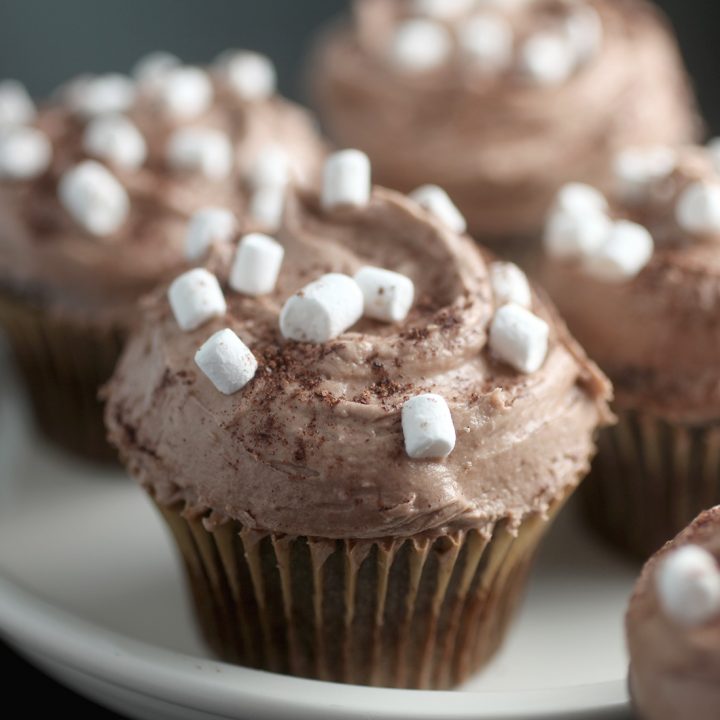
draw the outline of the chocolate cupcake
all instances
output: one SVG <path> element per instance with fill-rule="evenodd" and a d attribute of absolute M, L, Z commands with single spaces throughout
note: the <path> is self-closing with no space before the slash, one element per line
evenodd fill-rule
<path fill-rule="evenodd" d="M 630 668 L 630 690 L 635 708 L 641 720 L 676 720 L 683 717 L 698 720 L 716 720 L 720 706 L 720 556 L 720 506 L 703 513 L 686 529 L 652 558 L 645 567 L 635 589 L 626 619 L 626 628 L 631 661 Z"/>
<path fill-rule="evenodd" d="M 429 182 L 440 184 L 458 204 L 476 237 L 504 252 L 518 253 L 534 247 L 546 213 L 558 189 L 568 181 L 585 181 L 606 189 L 610 179 L 609 158 L 623 146 L 669 144 L 691 141 L 700 129 L 691 90 L 671 30 L 656 8 L 641 0 L 554 0 L 478 2 L 474 0 L 357 0 L 352 21 L 335 25 L 321 39 L 311 69 L 316 104 L 331 136 L 342 145 L 356 146 L 369 154 L 379 183 L 405 191 Z"/>
<path fill-rule="evenodd" d="M 323 150 L 308 114 L 274 94 L 274 70 L 268 60 L 252 52 L 225 53 L 209 70 L 184 66 L 174 57 L 158 52 L 139 62 L 134 78 L 117 75 L 79 77 L 60 89 L 56 98 L 37 110 L 22 86 L 10 80 L 0 84 L 0 327 L 7 333 L 32 399 L 38 424 L 52 440 L 88 458 L 106 460 L 114 455 L 106 440 L 97 390 L 109 377 L 136 313 L 135 302 L 164 279 L 174 276 L 208 236 L 228 234 L 237 221 L 244 227 L 271 228 L 277 224 L 286 184 L 292 177 L 310 180 L 318 172 Z M 197 211 L 205 211 L 197 218 L 190 237 L 186 239 L 187 221 Z M 226 206 L 236 217 L 212 212 L 211 205 Z"/>
<path fill-rule="evenodd" d="M 629 150 L 616 157 L 616 189 L 606 198 L 588 186 L 572 185 L 562 190 L 548 219 L 543 281 L 577 339 L 610 377 L 615 387 L 615 407 L 620 422 L 603 434 L 591 481 L 585 487 L 586 506 L 593 524 L 616 545 L 645 559 L 687 524 L 701 509 L 720 503 L 720 346 L 718 328 L 720 313 L 720 164 L 715 148 L 657 149 L 646 152 Z"/>
<path fill-rule="evenodd" d="M 399 193 L 370 187 L 368 159 L 357 151 L 343 151 L 327 160 L 322 196 L 304 192 L 290 197 L 276 238 L 251 233 L 234 246 L 214 245 L 204 263 L 146 300 L 143 326 L 134 334 L 107 390 L 108 429 L 130 472 L 152 497 L 168 523 L 184 559 L 199 621 L 209 644 L 221 658 L 251 666 L 327 680 L 396 687 L 446 688 L 457 684 L 488 660 L 501 642 L 520 595 L 540 536 L 589 468 L 596 428 L 607 420 L 608 383 L 571 338 L 551 306 L 532 289 L 518 267 L 496 261 L 448 225 L 448 197 L 427 192 L 424 201 L 440 215 Z"/>

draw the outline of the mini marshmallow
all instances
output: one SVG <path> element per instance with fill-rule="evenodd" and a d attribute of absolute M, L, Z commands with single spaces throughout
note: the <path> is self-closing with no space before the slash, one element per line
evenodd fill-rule
<path fill-rule="evenodd" d="M 258 233 L 252 233 L 243 237 L 239 244 L 230 274 L 229 283 L 234 290 L 247 295 L 256 296 L 271 293 L 275 288 L 284 256 L 284 248 L 274 239 L 266 235 Z"/>
<path fill-rule="evenodd" d="M 677 201 L 675 213 L 678 225 L 684 230 L 690 233 L 702 235 L 707 234 L 715 234 L 720 232 L 720 184 L 697 181 L 687 186 L 680 195 Z"/>
<path fill-rule="evenodd" d="M 277 82 L 276 70 L 271 60 L 267 57 L 259 53 L 248 51 L 228 51 L 220 56 L 216 62 L 220 67 L 227 84 L 240 99 L 250 102 L 263 101 L 273 96 L 276 90 Z"/>
<path fill-rule="evenodd" d="M 205 113 L 213 102 L 214 92 L 212 84 L 206 72 L 199 68 L 190 66 L 182 66 L 170 70 L 166 72 L 162 81 L 157 88 L 157 97 L 167 115 L 178 120 L 187 120 L 195 118 Z"/>
<path fill-rule="evenodd" d="M 85 118 L 92 118 L 102 115 L 123 113 L 130 109 L 135 101 L 136 93 L 135 84 L 130 78 L 120 74 L 108 74 L 97 76 L 90 76 L 86 78 L 80 78 L 69 87 L 68 101 L 73 111 Z"/>
<path fill-rule="evenodd" d="M 676 154 L 670 147 L 627 148 L 616 155 L 613 162 L 613 170 L 617 191 L 622 195 L 624 199 L 633 202 L 643 202 L 647 197 L 649 191 L 654 184 L 667 178 L 675 169 L 677 160 Z"/>
<path fill-rule="evenodd" d="M 91 234 L 98 237 L 109 236 L 122 226 L 130 213 L 130 201 L 125 189 L 110 171 L 98 162 L 88 160 L 82 162 L 65 172 L 59 182 L 58 192 L 61 203 L 78 224 Z"/>
<path fill-rule="evenodd" d="M 494 262 L 489 267 L 490 279 L 496 305 L 500 306 L 512 303 L 528 309 L 532 304 L 532 292 L 526 275 L 516 264 L 507 262 Z"/>
<path fill-rule="evenodd" d="M 375 267 L 364 266 L 353 276 L 362 291 L 364 298 L 364 316 L 391 323 L 401 322 L 405 320 L 412 306 L 414 298 L 414 285 L 411 279 L 399 273 Z"/>
<path fill-rule="evenodd" d="M 461 234 L 465 233 L 467 226 L 466 220 L 449 196 L 443 189 L 435 185 L 424 185 L 411 192 L 409 197 L 454 232 Z"/>
<path fill-rule="evenodd" d="M 511 303 L 501 307 L 496 311 L 490 327 L 489 342 L 492 352 L 500 359 L 522 373 L 534 373 L 543 365 L 548 351 L 549 327 L 546 322 L 521 306 Z"/>
<path fill-rule="evenodd" d="M 655 581 L 660 605 L 667 616 L 677 623 L 687 626 L 699 626 L 720 615 L 720 571 L 712 554 L 697 545 L 686 545 L 667 554 L 658 566 Z"/>
<path fill-rule="evenodd" d="M 329 156 L 325 163 L 323 175 L 322 198 L 322 206 L 327 210 L 342 206 L 362 207 L 368 204 L 371 193 L 371 165 L 368 156 L 359 150 L 350 149 L 337 152 Z"/>
<path fill-rule="evenodd" d="M 209 207 L 197 211 L 192 217 L 187 228 L 185 243 L 185 256 L 188 260 L 195 261 L 201 258 L 213 243 L 229 243 L 238 231 L 238 223 L 236 217 L 228 210 L 221 208 Z"/>
<path fill-rule="evenodd" d="M 461 48 L 477 67 L 485 70 L 496 71 L 509 67 L 513 59 L 514 41 L 514 35 L 513 30 L 509 22 L 500 16 L 486 14 L 473 16 L 458 29 L 458 40 Z"/>
<path fill-rule="evenodd" d="M 572 74 L 576 66 L 577 59 L 575 51 L 570 41 L 561 35 L 544 32 L 539 32 L 527 39 L 521 48 L 520 55 L 521 68 L 528 77 L 540 85 L 558 85 L 566 81 Z"/>
<path fill-rule="evenodd" d="M 50 164 L 52 156 L 52 146 L 46 135 L 33 127 L 15 126 L 0 129 L 0 180 L 4 179 L 18 181 L 34 179 L 46 171 Z"/>
<path fill-rule="evenodd" d="M 136 126 L 128 119 L 119 115 L 97 117 L 87 125 L 83 137 L 83 147 L 88 154 L 109 162 L 125 169 L 134 170 L 142 166 L 147 156 L 147 148 L 144 138 Z"/>
<path fill-rule="evenodd" d="M 169 72 L 183 65 L 178 57 L 170 53 L 162 51 L 155 51 L 146 55 L 136 62 L 131 73 L 139 86 L 143 89 L 155 92 L 159 89 L 165 78 Z"/>
<path fill-rule="evenodd" d="M 452 48 L 452 41 L 448 30 L 440 24 L 431 20 L 421 19 L 412 19 L 402 22 L 397 28 L 390 49 L 390 57 L 392 61 L 399 69 L 409 72 L 422 72 L 434 69 L 445 63 L 449 58 Z"/>
<path fill-rule="evenodd" d="M 13 80 L 2 80 L 0 84 L 0 128 L 7 126 L 24 125 L 30 123 L 34 120 L 36 113 L 35 105 L 27 90 L 20 82 Z"/>
<path fill-rule="evenodd" d="M 223 132 L 214 128 L 200 127 L 185 127 L 177 130 L 170 137 L 167 148 L 167 159 L 170 166 L 175 170 L 199 173 L 211 180 L 222 180 L 228 177 L 232 171 L 234 162 L 234 153 L 230 138 Z"/>
<path fill-rule="evenodd" d="M 286 196 L 286 188 L 282 186 L 278 187 L 271 185 L 259 188 L 251 195 L 248 211 L 252 220 L 265 230 L 273 232 L 278 230 L 281 226 L 285 206 Z"/>
<path fill-rule="evenodd" d="M 193 331 L 213 318 L 223 316 L 227 310 L 226 302 L 221 288 L 216 276 L 203 268 L 195 268 L 177 277 L 170 286 L 168 292 L 168 299 L 175 318 L 180 328 L 184 331 Z"/>
<path fill-rule="evenodd" d="M 588 274 L 598 279 L 608 282 L 622 282 L 636 276 L 648 263 L 654 253 L 654 242 L 650 233 L 644 226 L 625 220 L 621 220 L 613 223 L 607 238 L 599 248 L 585 256 L 583 268 Z"/>
<path fill-rule="evenodd" d="M 290 169 L 290 160 L 287 153 L 280 145 L 270 144 L 262 149 L 255 159 L 247 176 L 247 180 L 253 188 L 272 187 L 284 187 L 289 183 L 291 174 Z"/>
<path fill-rule="evenodd" d="M 554 207 L 564 211 L 576 213 L 593 212 L 606 212 L 608 208 L 608 204 L 605 197 L 601 192 L 589 185 L 583 183 L 573 182 L 565 185 L 560 189 L 556 197 Z"/>
<path fill-rule="evenodd" d="M 406 454 L 413 459 L 430 459 L 447 457 L 455 448 L 456 435 L 450 410 L 447 403 L 443 397 L 437 394 L 427 393 L 410 398 L 403 405 L 401 413 L 401 420 Z"/>
<path fill-rule="evenodd" d="M 200 347 L 195 356 L 195 361 L 197 365 L 213 384 L 217 390 L 226 395 L 231 395 L 239 391 L 252 380 L 256 373 L 258 364 L 252 352 L 232 330 L 227 328 L 214 334 Z"/>
<path fill-rule="evenodd" d="M 573 5 L 565 23 L 565 33 L 575 51 L 577 58 L 580 62 L 585 62 L 595 55 L 599 50 L 603 40 L 603 26 L 602 21 L 596 9 L 588 3 Z"/>
<path fill-rule="evenodd" d="M 475 0 L 413 0 L 411 9 L 415 14 L 444 19 L 456 17 L 469 12 L 475 7 Z"/>
<path fill-rule="evenodd" d="M 612 220 L 602 211 L 594 210 L 589 208 L 583 211 L 557 208 L 551 211 L 546 224 L 543 239 L 545 252 L 551 257 L 559 259 L 570 259 L 579 258 L 597 251 L 605 242 L 610 233 L 612 226 Z"/>
<path fill-rule="evenodd" d="M 283 337 L 301 342 L 324 343 L 342 334 L 359 320 L 363 313 L 363 292 L 353 278 L 342 274 L 330 273 L 309 284 L 287 300 L 280 314 L 280 329 Z"/>

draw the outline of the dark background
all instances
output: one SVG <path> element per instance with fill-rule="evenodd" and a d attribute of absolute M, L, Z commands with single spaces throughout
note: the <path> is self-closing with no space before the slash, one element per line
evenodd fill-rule
<path fill-rule="evenodd" d="M 25 82 L 33 93 L 42 96 L 72 75 L 83 72 L 127 71 L 138 56 L 158 48 L 175 53 L 188 62 L 205 63 L 224 49 L 234 47 L 257 49 L 271 55 L 277 64 L 282 92 L 292 97 L 303 100 L 302 60 L 317 25 L 346 6 L 345 0 L 0 0 L 0 78 L 13 77 Z M 673 20 L 711 132 L 720 134 L 720 2 L 716 0 L 657 0 Z M 80 699 L 40 675 L 0 644 L 0 668 L 3 672 L 4 706 L 23 708 L 23 714 L 33 715 L 50 706 L 55 713 L 103 718 L 115 717 Z"/>

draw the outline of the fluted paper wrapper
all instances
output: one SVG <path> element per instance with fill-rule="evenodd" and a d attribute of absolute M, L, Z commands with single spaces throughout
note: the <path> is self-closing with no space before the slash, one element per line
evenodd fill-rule
<path fill-rule="evenodd" d="M 690 523 L 701 511 L 720 503 L 720 424 L 690 425 L 669 422 L 654 415 L 635 411 L 618 411 L 618 424 L 600 433 L 599 450 L 590 476 L 584 483 L 580 493 L 589 521 L 605 538 L 618 548 L 642 560 L 649 557 Z"/>
<path fill-rule="evenodd" d="M 116 327 L 102 327 L 76 321 L 50 312 L 25 300 L 6 293 L 0 293 L 0 327 L 5 333 L 28 391 L 37 425 L 46 437 L 66 450 L 90 460 L 106 463 L 117 462 L 117 453 L 107 442 L 103 416 L 103 405 L 98 398 L 99 389 L 111 376 L 122 349 L 124 332 Z"/>
<path fill-rule="evenodd" d="M 259 533 L 232 521 L 212 528 L 199 515 L 183 512 L 182 507 L 159 507 L 174 536 L 183 557 L 200 627 L 211 648 L 223 660 L 256 668 L 329 681 L 402 688 L 449 688 L 458 684 L 489 660 L 500 644 L 524 590 L 530 565 L 539 541 L 563 501 L 558 501 L 546 516 L 530 515 L 513 534 L 502 521 L 485 534 L 472 530 L 432 539 L 395 539 L 379 541 L 330 540 Z"/>

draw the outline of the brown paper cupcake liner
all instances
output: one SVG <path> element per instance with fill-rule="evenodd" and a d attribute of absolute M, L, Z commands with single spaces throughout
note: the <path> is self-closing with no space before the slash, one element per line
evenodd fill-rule
<path fill-rule="evenodd" d="M 18 367 L 26 385 L 37 425 L 47 438 L 72 453 L 97 462 L 117 462 L 117 453 L 107 442 L 103 416 L 103 405 L 98 398 L 99 387 L 111 376 L 122 348 L 124 334 L 118 327 L 101 327 L 52 313 L 25 299 L 0 291 L 0 328 L 5 332 Z"/>
<path fill-rule="evenodd" d="M 514 534 L 505 522 L 499 522 L 486 534 L 471 529 L 436 538 L 343 541 L 258 533 L 232 521 L 210 529 L 202 516 L 184 511 L 182 506 L 159 507 L 174 536 L 184 561 L 200 627 L 213 652 L 226 661 L 266 670 L 329 681 L 402 688 L 450 688 L 460 683 L 489 660 L 501 643 L 524 589 L 530 565 L 540 539 L 564 500 L 558 500 L 546 516 L 529 515 Z"/>
<path fill-rule="evenodd" d="M 703 510 L 720 503 L 720 424 L 693 426 L 669 422 L 651 414 L 634 411 L 617 411 L 619 424 L 602 432 L 599 439 L 599 450 L 590 476 L 583 485 L 580 493 L 589 522 L 616 547 L 644 561 L 679 532 Z"/>

